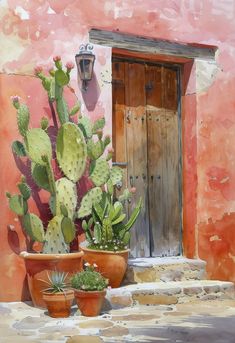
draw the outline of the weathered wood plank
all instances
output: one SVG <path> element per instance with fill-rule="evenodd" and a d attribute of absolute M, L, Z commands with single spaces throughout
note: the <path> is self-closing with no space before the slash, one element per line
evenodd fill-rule
<path fill-rule="evenodd" d="M 180 218 L 181 214 L 181 207 L 179 188 L 180 177 L 179 172 L 180 151 L 179 150 L 179 132 L 177 108 L 177 73 L 175 70 L 168 68 L 164 68 L 164 77 L 165 81 L 164 94 L 165 120 L 166 134 L 166 168 L 167 190 L 166 188 L 167 205 L 170 210 L 168 214 L 168 229 L 169 235 L 168 242 L 168 255 L 177 255 L 180 251 L 180 238 L 181 222 Z"/>
<path fill-rule="evenodd" d="M 185 44 L 176 42 L 172 42 L 164 40 L 155 39 L 115 32 L 96 29 L 91 29 L 89 33 L 89 39 L 91 43 L 112 47 L 129 50 L 147 53 L 178 56 L 180 57 L 195 58 L 202 58 L 208 60 L 214 60 L 217 47 L 205 45 L 206 46 L 195 46 L 195 44 Z"/>
<path fill-rule="evenodd" d="M 147 162 L 147 146 L 146 123 L 145 100 L 145 69 L 144 65 L 133 63 L 127 63 L 126 72 L 126 85 L 127 83 L 126 93 L 127 117 L 126 115 L 127 135 L 127 144 L 128 168 L 128 179 L 130 187 L 136 187 L 136 192 L 133 197 L 133 201 L 130 205 L 130 210 L 133 210 L 136 203 L 141 196 L 144 204 L 140 215 L 132 231 L 131 248 L 131 252 L 133 256 L 138 257 L 150 256 L 149 227 L 148 196 Z"/>

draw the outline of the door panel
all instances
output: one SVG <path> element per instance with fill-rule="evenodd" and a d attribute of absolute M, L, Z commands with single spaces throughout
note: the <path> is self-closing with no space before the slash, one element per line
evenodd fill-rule
<path fill-rule="evenodd" d="M 147 147 L 146 124 L 145 93 L 145 67 L 143 64 L 131 63 L 126 63 L 125 73 L 127 86 L 125 94 L 126 106 L 126 135 L 127 143 L 128 177 L 129 187 L 136 187 L 136 192 L 133 197 L 129 210 L 132 211 L 137 201 L 141 196 L 143 203 L 143 207 L 140 215 L 138 219 L 138 225 L 135 225 L 132 229 L 132 239 L 130 244 L 132 255 L 138 257 L 150 256 L 149 225 L 148 200 L 147 160 Z"/>
<path fill-rule="evenodd" d="M 131 211 L 140 196 L 143 200 L 143 207 L 140 217 L 132 230 L 131 251 L 133 257 L 173 255 L 179 254 L 180 240 L 180 220 L 179 165 L 179 136 L 177 106 L 177 70 L 163 66 L 149 65 L 142 63 L 131 63 L 127 61 L 114 61 L 113 66 L 113 137 L 115 152 L 114 161 L 122 160 L 128 162 L 125 172 L 126 182 L 128 187 L 134 186 L 137 190 L 129 207 Z"/>

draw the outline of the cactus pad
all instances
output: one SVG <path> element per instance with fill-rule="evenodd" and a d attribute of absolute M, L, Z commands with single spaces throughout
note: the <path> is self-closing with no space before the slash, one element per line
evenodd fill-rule
<path fill-rule="evenodd" d="M 31 173 L 34 180 L 38 187 L 42 188 L 48 191 L 50 191 L 50 186 L 46 167 L 42 165 L 34 163 L 32 163 L 31 168 Z"/>
<path fill-rule="evenodd" d="M 21 182 L 18 184 L 18 188 L 22 195 L 24 199 L 24 200 L 28 200 L 30 198 L 31 194 L 31 190 L 27 183 L 26 184 L 25 178 L 22 178 Z"/>
<path fill-rule="evenodd" d="M 33 162 L 37 163 L 41 165 L 46 165 L 42 158 L 43 155 L 47 156 L 49 161 L 51 160 L 52 156 L 52 151 L 50 139 L 48 135 L 47 135 L 45 131 L 39 128 L 33 128 L 27 132 L 26 139 L 27 137 L 27 143 L 26 143 L 28 154 Z"/>
<path fill-rule="evenodd" d="M 18 129 L 20 133 L 23 137 L 25 137 L 28 130 L 29 122 L 29 120 L 30 116 L 28 107 L 24 104 L 20 104 L 20 105 L 17 111 L 17 121 Z"/>
<path fill-rule="evenodd" d="M 40 123 L 41 129 L 46 131 L 48 127 L 49 123 L 48 118 L 46 117 L 42 117 Z"/>
<path fill-rule="evenodd" d="M 81 107 L 81 106 L 80 102 L 77 102 L 71 109 L 69 113 L 69 116 L 73 116 L 77 113 L 78 113 Z"/>
<path fill-rule="evenodd" d="M 76 231 L 75 226 L 72 220 L 68 217 L 64 217 L 62 220 L 61 225 L 61 229 L 64 237 L 65 243 L 69 244 L 70 243 L 72 242 L 75 237 Z"/>
<path fill-rule="evenodd" d="M 69 117 L 68 108 L 67 104 L 63 97 L 63 95 L 56 100 L 56 107 L 58 115 L 61 125 L 69 121 Z"/>
<path fill-rule="evenodd" d="M 23 216 L 23 225 L 26 232 L 30 237 L 33 241 L 43 242 L 44 240 L 44 230 L 43 225 L 40 219 L 37 215 L 31 213 L 27 213 L 27 214 Z"/>
<path fill-rule="evenodd" d="M 14 211 L 17 215 L 22 216 L 27 213 L 28 209 L 28 207 L 27 203 L 24 199 L 22 195 L 16 195 L 10 196 L 9 194 L 9 207 L 10 207 L 12 211 Z"/>
<path fill-rule="evenodd" d="M 84 136 L 86 139 L 90 139 L 92 136 L 92 125 L 91 120 L 86 116 L 84 116 L 79 118 L 78 126 L 81 130 L 83 132 Z"/>
<path fill-rule="evenodd" d="M 105 184 L 109 177 L 110 171 L 109 165 L 107 161 L 103 159 L 98 159 L 93 162 L 94 165 L 92 169 L 93 169 L 91 174 L 90 177 L 92 181 L 96 186 L 100 186 L 104 184 Z"/>
<path fill-rule="evenodd" d="M 102 191 L 100 187 L 95 187 L 88 191 L 84 196 L 81 202 L 81 204 L 77 214 L 78 218 L 81 218 L 90 215 L 92 210 L 92 206 L 97 202 L 100 202 L 102 198 Z"/>
<path fill-rule="evenodd" d="M 99 130 L 102 130 L 104 128 L 105 124 L 105 118 L 103 117 L 98 119 L 94 122 L 93 126 L 92 131 L 94 134 Z"/>
<path fill-rule="evenodd" d="M 12 149 L 13 153 L 14 153 L 18 156 L 26 156 L 26 151 L 25 147 L 23 143 L 19 141 L 14 141 L 12 144 Z"/>
<path fill-rule="evenodd" d="M 45 241 L 43 249 L 43 253 L 68 253 L 69 251 L 69 246 L 65 243 L 63 234 L 61 228 L 61 224 L 63 217 L 64 216 L 55 216 L 55 217 L 51 219 L 48 225 L 45 236 Z"/>
<path fill-rule="evenodd" d="M 110 174 L 110 178 L 112 181 L 113 185 L 115 185 L 122 181 L 123 175 L 123 170 L 119 167 L 114 167 L 112 168 L 111 169 Z"/>
<path fill-rule="evenodd" d="M 86 167 L 87 149 L 84 137 L 81 131 L 75 124 L 71 123 L 67 123 L 62 125 L 58 133 L 57 137 L 56 150 L 56 154 L 58 162 L 65 175 L 73 182 L 77 182 L 83 174 Z"/>
<path fill-rule="evenodd" d="M 68 212 L 68 217 L 72 219 L 74 215 L 77 204 L 77 195 L 76 186 L 73 182 L 68 179 L 64 177 L 56 181 L 56 214 L 58 215 L 62 214 L 61 211 L 61 205 L 65 206 Z"/>
<path fill-rule="evenodd" d="M 97 140 L 99 141 L 95 142 L 91 139 L 89 139 L 87 143 L 87 148 L 89 157 L 92 159 L 97 159 L 103 154 L 104 150 L 104 145 L 102 140 Z"/>

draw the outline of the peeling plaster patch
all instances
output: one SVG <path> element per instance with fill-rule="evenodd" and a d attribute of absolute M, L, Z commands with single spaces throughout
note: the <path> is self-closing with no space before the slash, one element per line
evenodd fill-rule
<path fill-rule="evenodd" d="M 9 62 L 16 61 L 23 52 L 24 52 L 25 48 L 25 42 L 21 41 L 17 36 L 8 36 L 8 39 L 5 39 L 5 35 L 4 34 L 0 32 L 0 41 L 2 42 L 1 46 L 0 67 L 0 72 L 5 72 L 9 71 L 3 68 L 4 65 Z M 19 69 L 16 73 L 20 73 Z"/>
<path fill-rule="evenodd" d="M 221 237 L 220 239 L 218 235 L 215 235 L 210 237 L 210 242 L 215 241 L 221 241 Z"/>
<path fill-rule="evenodd" d="M 217 73 L 221 70 L 216 62 L 207 61 L 198 59 L 196 61 L 196 89 L 198 93 L 206 91 L 213 83 L 216 77 Z"/>
<path fill-rule="evenodd" d="M 114 17 L 115 19 L 120 18 L 131 18 L 133 14 L 133 10 L 132 9 L 118 8 L 116 7 L 114 10 Z"/>
<path fill-rule="evenodd" d="M 19 16 L 21 19 L 22 20 L 27 20 L 31 17 L 29 17 L 29 13 L 22 8 L 21 6 L 17 6 L 15 10 L 15 14 Z"/>

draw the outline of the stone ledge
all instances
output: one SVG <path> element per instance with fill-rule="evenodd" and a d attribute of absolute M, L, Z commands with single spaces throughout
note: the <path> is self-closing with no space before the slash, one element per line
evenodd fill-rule
<path fill-rule="evenodd" d="M 151 305 L 162 304 L 166 305 L 179 303 L 190 302 L 198 300 L 221 299 L 234 299 L 235 294 L 234 291 L 234 284 L 231 282 L 208 280 L 201 280 L 199 281 L 187 281 L 169 282 L 165 283 L 161 282 L 153 282 L 124 286 L 117 289 L 112 289 L 108 290 L 106 298 L 110 308 L 119 308 L 138 305 Z"/>
<path fill-rule="evenodd" d="M 206 262 L 202 260 L 198 259 L 188 259 L 184 257 L 158 257 L 154 258 L 143 258 L 129 259 L 128 266 L 125 278 L 123 282 L 123 285 L 134 283 L 153 282 L 163 281 L 164 282 L 174 281 L 195 280 L 199 280 L 206 279 Z"/>

